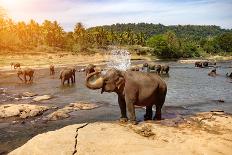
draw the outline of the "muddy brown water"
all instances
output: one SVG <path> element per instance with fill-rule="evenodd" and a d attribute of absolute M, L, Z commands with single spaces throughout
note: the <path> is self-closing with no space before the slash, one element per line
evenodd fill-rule
<path fill-rule="evenodd" d="M 84 84 L 85 74 L 82 72 L 76 72 L 76 83 L 73 85 L 69 85 L 61 86 L 58 75 L 61 68 L 57 68 L 55 76 L 49 76 L 49 69 L 36 69 L 34 83 L 32 84 L 23 84 L 15 75 L 16 71 L 0 71 L 0 104 L 10 103 L 14 104 L 21 103 L 25 103 L 54 106 L 61 108 L 72 102 L 83 101 L 99 104 L 100 107 L 92 110 L 80 110 L 71 113 L 71 117 L 63 120 L 53 121 L 48 122 L 43 120 L 43 117 L 54 111 L 55 109 L 48 110 L 42 115 L 35 117 L 22 120 L 23 119 L 12 118 L 0 120 L 0 153 L 6 153 L 24 144 L 28 140 L 37 134 L 61 128 L 67 125 L 86 122 L 107 121 L 114 121 L 118 119 L 120 115 L 120 111 L 117 102 L 117 95 L 113 93 L 106 93 L 100 94 L 100 90 L 91 90 L 86 88 Z M 160 63 L 167 63 L 171 66 L 169 76 L 165 76 L 163 77 L 168 86 L 168 91 L 164 108 L 162 110 L 164 119 L 175 118 L 181 115 L 190 115 L 199 112 L 215 110 L 222 110 L 228 113 L 232 113 L 232 80 L 226 78 L 225 74 L 232 71 L 232 68 L 228 68 L 232 65 L 231 61 L 218 63 L 217 73 L 220 74 L 216 77 L 210 77 L 206 74 L 213 68 L 197 68 L 193 67 L 193 64 L 181 64 L 174 62 L 157 62 Z M 40 102 L 33 102 L 31 98 L 25 99 L 20 98 L 22 93 L 27 91 L 36 93 L 40 95 L 49 94 L 53 96 L 52 99 Z M 136 108 L 137 120 L 142 121 L 145 110 L 142 108 Z M 145 61 L 134 61 L 133 64 L 140 64 Z M 11 122 L 15 120 L 19 121 L 15 125 Z M 224 100 L 223 104 L 217 100 Z M 78 67 L 79 69 L 83 67 Z"/>

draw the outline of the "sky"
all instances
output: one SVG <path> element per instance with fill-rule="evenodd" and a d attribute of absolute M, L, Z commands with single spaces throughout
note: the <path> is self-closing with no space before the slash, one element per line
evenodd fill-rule
<path fill-rule="evenodd" d="M 102 25 L 107 25 L 119 23 L 137 23 L 141 22 L 158 24 L 159 23 L 166 25 L 184 25 L 188 24 L 199 25 L 217 25 L 223 28 L 232 29 L 232 0 L 0 0 L 0 6 L 7 10 L 9 17 L 17 21 L 28 21 L 32 18 L 41 24 L 45 19 L 52 20 L 57 20 L 67 32 L 73 30 L 74 26 L 77 22 L 82 22 L 87 27 Z"/>

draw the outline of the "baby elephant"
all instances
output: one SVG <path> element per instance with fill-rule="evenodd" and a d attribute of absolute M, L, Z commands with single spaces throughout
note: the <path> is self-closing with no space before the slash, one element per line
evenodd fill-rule
<path fill-rule="evenodd" d="M 21 81 L 25 81 L 23 82 L 27 83 L 27 77 L 26 79 L 27 75 L 29 78 L 29 82 L 32 82 L 34 77 L 34 70 L 30 68 L 24 68 L 26 69 L 21 70 L 23 69 L 19 69 L 17 73 L 18 77 Z M 19 76 L 23 75 L 23 79 Z"/>
<path fill-rule="evenodd" d="M 208 73 L 208 77 L 209 76 L 215 77 L 217 75 L 216 70 L 217 69 L 213 69 L 212 71 Z"/>
<path fill-rule="evenodd" d="M 164 74 L 164 73 L 168 74 L 169 70 L 169 65 L 165 65 L 161 67 L 161 73 Z"/>
<path fill-rule="evenodd" d="M 67 68 L 63 69 L 60 73 L 60 77 L 62 85 L 64 85 L 65 81 L 68 81 L 68 85 L 70 83 L 70 78 L 71 80 L 71 82 L 74 83 L 75 83 L 75 73 L 76 69 L 74 68 Z"/>
<path fill-rule="evenodd" d="M 50 65 L 50 75 L 54 75 L 55 74 L 54 65 Z"/>
<path fill-rule="evenodd" d="M 11 70 L 13 65 L 14 69 L 19 68 L 20 68 L 21 64 L 20 66 L 20 63 L 13 63 L 12 61 L 11 66 Z"/>

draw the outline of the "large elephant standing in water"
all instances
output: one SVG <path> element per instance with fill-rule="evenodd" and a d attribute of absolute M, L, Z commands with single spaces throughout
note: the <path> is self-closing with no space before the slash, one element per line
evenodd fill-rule
<path fill-rule="evenodd" d="M 117 93 L 118 97 L 118 101 L 121 112 L 121 120 L 127 120 L 127 113 L 126 106 L 129 113 L 129 119 L 132 123 L 136 123 L 135 109 L 134 105 L 142 106 L 146 106 L 146 113 L 144 116 L 144 120 L 152 120 L 152 106 L 155 105 L 156 107 L 156 113 L 154 119 L 161 120 L 161 109 L 165 101 L 166 94 L 167 92 L 167 88 L 166 84 L 162 79 L 162 78 L 155 74 L 149 73 L 139 72 L 127 71 L 125 72 L 114 69 L 110 69 L 103 75 L 99 72 L 95 72 L 88 75 L 86 79 L 86 86 L 91 89 L 101 89 L 101 92 L 113 92 Z"/>
<path fill-rule="evenodd" d="M 23 68 L 25 69 L 20 69 L 17 71 L 17 75 L 20 80 L 25 82 L 26 84 L 27 82 L 27 75 L 29 78 L 29 82 L 32 82 L 33 80 L 34 74 L 34 70 L 30 68 Z M 20 77 L 22 74 L 23 78 L 23 79 Z"/>
<path fill-rule="evenodd" d="M 62 85 L 64 85 L 65 81 L 68 81 L 68 85 L 70 83 L 70 78 L 71 80 L 71 82 L 74 83 L 75 83 L 75 73 L 76 69 L 74 68 L 67 68 L 63 69 L 60 73 L 60 77 Z"/>

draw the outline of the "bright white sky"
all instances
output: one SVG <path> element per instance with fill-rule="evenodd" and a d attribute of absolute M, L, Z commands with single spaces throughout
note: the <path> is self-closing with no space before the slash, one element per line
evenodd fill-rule
<path fill-rule="evenodd" d="M 46 19 L 51 20 L 56 20 L 68 31 L 73 29 L 75 23 L 82 22 L 87 27 L 99 25 L 108 25 L 116 23 L 136 23 L 140 22 L 155 23 L 160 23 L 166 25 L 188 24 L 207 25 L 217 25 L 223 28 L 232 28 L 232 0 L 0 0 L 0 5 L 8 11 L 8 16 L 17 21 L 21 20 L 25 21 L 29 21 L 30 19 L 34 19 L 40 23 Z"/>

